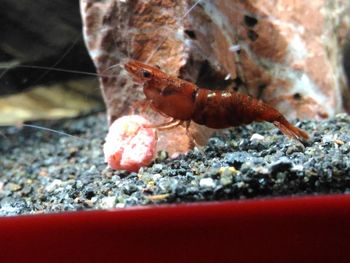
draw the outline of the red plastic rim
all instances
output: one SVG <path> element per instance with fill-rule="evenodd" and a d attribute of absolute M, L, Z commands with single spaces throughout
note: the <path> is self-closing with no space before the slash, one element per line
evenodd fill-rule
<path fill-rule="evenodd" d="M 110 211 L 93 211 L 0 218 L 0 246 L 2 262 L 132 262 L 284 262 L 350 262 L 350 254 L 348 250 L 350 242 L 350 195 L 332 195 L 326 196 L 289 198 L 203 203 L 122 209 Z"/>

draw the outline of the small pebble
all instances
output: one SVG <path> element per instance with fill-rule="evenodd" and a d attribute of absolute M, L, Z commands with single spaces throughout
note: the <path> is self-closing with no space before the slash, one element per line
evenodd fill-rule
<path fill-rule="evenodd" d="M 62 181 L 58 179 L 56 179 L 51 182 L 53 183 L 48 184 L 45 189 L 47 192 L 51 192 L 53 191 L 62 185 Z"/>
<path fill-rule="evenodd" d="M 215 186 L 215 183 L 213 179 L 211 178 L 204 178 L 200 180 L 199 184 L 201 187 L 212 188 Z"/>
<path fill-rule="evenodd" d="M 251 136 L 250 141 L 254 141 L 255 140 L 260 141 L 265 139 L 265 137 L 259 134 L 255 133 Z"/>
<path fill-rule="evenodd" d="M 22 187 L 21 186 L 21 185 L 13 183 L 10 183 L 6 184 L 5 188 L 10 191 L 13 192 L 19 191 Z"/>
<path fill-rule="evenodd" d="M 103 209 L 110 209 L 115 207 L 116 201 L 116 197 L 114 196 L 110 196 L 108 197 L 104 197 L 100 202 L 100 203 L 99 207 Z"/>

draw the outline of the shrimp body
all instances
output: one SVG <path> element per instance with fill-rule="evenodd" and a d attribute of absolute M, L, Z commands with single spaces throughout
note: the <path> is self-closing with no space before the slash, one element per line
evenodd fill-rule
<path fill-rule="evenodd" d="M 207 89 L 199 89 L 195 84 L 169 75 L 156 68 L 137 61 L 132 60 L 123 65 L 136 82 L 143 84 L 143 90 L 147 99 L 150 103 L 153 109 L 176 120 L 189 123 L 191 121 L 211 128 L 220 129 L 246 124 L 265 121 L 273 123 L 277 127 L 286 135 L 289 137 L 301 140 L 309 138 L 308 134 L 304 131 L 290 124 L 279 111 L 265 103 L 252 97 L 232 91 L 214 91 Z"/>

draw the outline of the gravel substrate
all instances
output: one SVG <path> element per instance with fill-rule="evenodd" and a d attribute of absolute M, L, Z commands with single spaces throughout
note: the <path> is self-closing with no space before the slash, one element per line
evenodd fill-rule
<path fill-rule="evenodd" d="M 305 145 L 285 137 L 272 124 L 262 123 L 239 127 L 224 135 L 211 138 L 206 147 L 191 151 L 174 159 L 168 159 L 166 153 L 159 153 L 157 160 L 149 168 L 143 168 L 137 173 L 130 173 L 123 171 L 113 171 L 105 166 L 102 150 L 103 140 L 107 131 L 105 118 L 102 113 L 73 120 L 67 120 L 55 123 L 40 123 L 41 125 L 66 132 L 81 138 L 69 137 L 34 129 L 13 127 L 0 129 L 0 215 L 26 214 L 89 209 L 104 209 L 152 204 L 252 198 L 278 196 L 329 193 L 350 193 L 350 116 L 343 114 L 324 122 L 308 121 L 298 122 L 297 126 L 307 130 L 313 138 Z"/>

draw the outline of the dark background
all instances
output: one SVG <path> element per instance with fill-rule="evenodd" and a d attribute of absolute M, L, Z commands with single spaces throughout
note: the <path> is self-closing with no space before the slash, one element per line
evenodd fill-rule
<path fill-rule="evenodd" d="M 78 0 L 7 0 L 1 0 L 0 17 L 0 66 L 7 66 L 11 64 L 20 64 L 25 65 L 51 67 L 76 70 L 90 72 L 94 72 L 94 67 L 89 57 L 83 42 L 82 33 L 82 27 Z M 19 92 L 34 85 L 64 81 L 69 79 L 86 77 L 83 75 L 61 72 L 17 67 L 5 70 L 0 68 L 0 95 L 9 94 Z"/>

